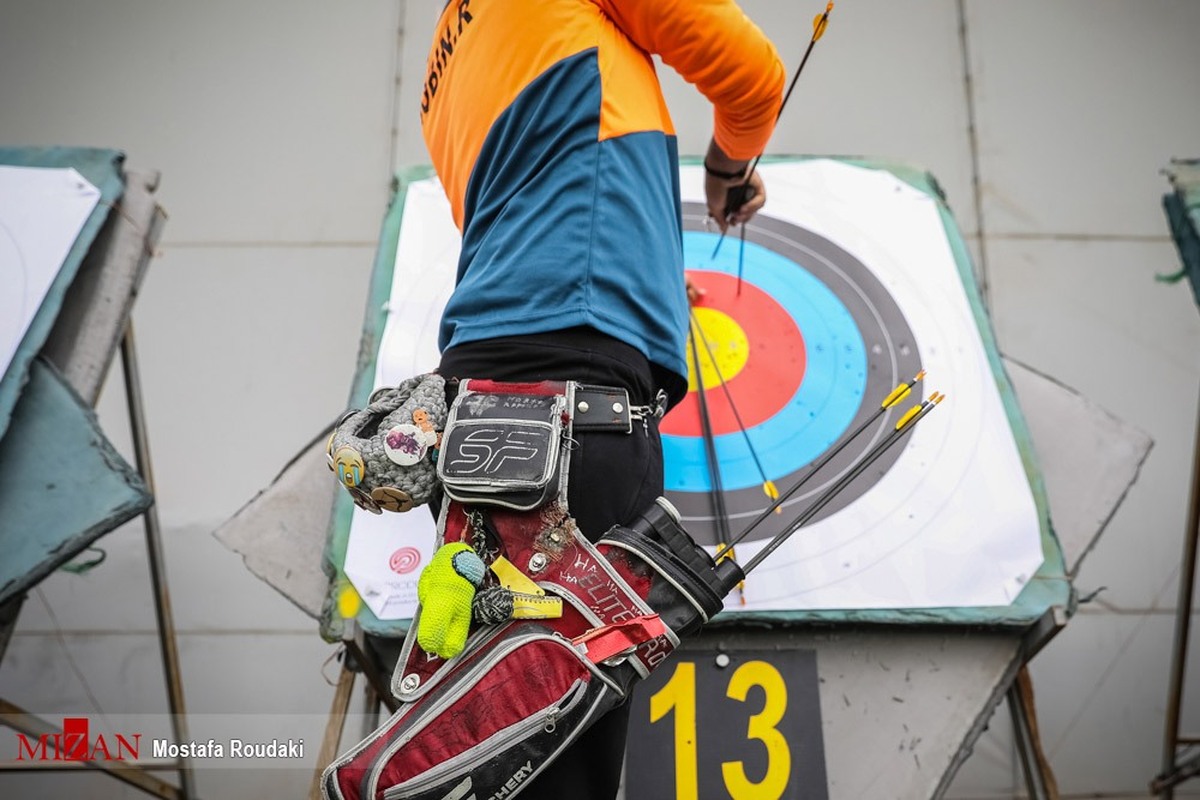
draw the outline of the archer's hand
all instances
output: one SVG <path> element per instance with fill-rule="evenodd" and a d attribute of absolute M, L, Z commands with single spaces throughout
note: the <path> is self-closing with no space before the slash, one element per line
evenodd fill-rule
<path fill-rule="evenodd" d="M 708 213 L 718 226 L 722 233 L 731 225 L 742 224 L 750 220 L 763 206 L 766 200 L 765 186 L 759 173 L 755 172 L 751 174 L 748 184 L 743 178 L 728 180 L 705 173 L 705 185 Z"/>

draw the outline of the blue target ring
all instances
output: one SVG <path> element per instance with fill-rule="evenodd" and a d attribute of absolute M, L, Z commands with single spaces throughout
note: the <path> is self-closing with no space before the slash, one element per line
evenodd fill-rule
<path fill-rule="evenodd" d="M 800 264 L 755 242 L 745 242 L 743 280 L 763 290 L 785 310 L 802 333 L 805 349 L 804 377 L 795 393 L 769 419 L 746 430 L 714 436 L 723 486 L 727 491 L 760 486 L 762 479 L 754 454 L 768 475 L 788 475 L 814 461 L 845 433 L 862 402 L 866 386 L 867 358 L 864 342 L 853 316 L 833 291 Z M 667 475 L 666 489 L 683 492 L 709 492 L 713 486 L 701 437 L 663 434 L 664 459 L 672 466 Z M 725 241 L 716 259 L 710 258 L 718 236 L 700 231 L 686 231 L 683 236 L 684 267 L 737 276 L 739 242 Z M 730 315 L 752 336 L 771 336 L 772 332 L 754 327 L 753 320 L 737 320 L 736 309 L 729 309 Z M 752 356 L 741 379 L 753 387 L 756 369 L 766 375 Z M 708 386 L 708 395 L 715 398 L 723 390 Z"/>

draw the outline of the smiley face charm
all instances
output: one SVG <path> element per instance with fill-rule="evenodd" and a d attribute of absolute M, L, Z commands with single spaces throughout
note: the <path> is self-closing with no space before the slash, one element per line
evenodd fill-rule
<path fill-rule="evenodd" d="M 365 465 L 359 453 L 351 447 L 341 447 L 334 454 L 335 470 L 339 481 L 348 488 L 354 488 L 361 482 L 365 473 Z"/>

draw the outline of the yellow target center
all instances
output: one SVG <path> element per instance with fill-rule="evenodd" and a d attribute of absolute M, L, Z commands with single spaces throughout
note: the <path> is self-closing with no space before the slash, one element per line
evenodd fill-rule
<path fill-rule="evenodd" d="M 694 342 L 700 365 L 700 375 L 706 390 L 718 387 L 721 383 L 730 381 L 745 367 L 749 354 L 749 342 L 744 330 L 728 315 L 716 309 L 700 307 L 693 309 L 694 319 L 690 335 L 695 337 L 699 328 L 700 337 Z M 688 391 L 699 390 L 691 340 L 688 345 Z"/>

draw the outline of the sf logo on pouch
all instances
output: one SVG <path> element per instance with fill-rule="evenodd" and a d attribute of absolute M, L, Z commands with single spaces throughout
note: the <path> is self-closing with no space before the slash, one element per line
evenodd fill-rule
<path fill-rule="evenodd" d="M 536 478 L 541 466 L 545 463 L 550 441 L 550 429 L 525 425 L 472 425 L 452 430 L 449 439 L 444 467 L 446 474 L 459 477 L 491 477 L 517 479 Z"/>

